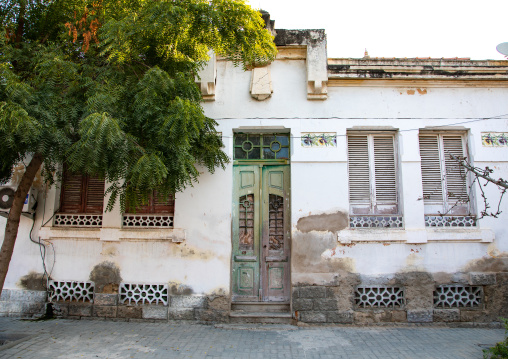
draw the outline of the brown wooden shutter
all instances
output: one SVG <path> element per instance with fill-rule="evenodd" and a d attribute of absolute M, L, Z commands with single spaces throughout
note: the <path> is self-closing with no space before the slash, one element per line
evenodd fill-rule
<path fill-rule="evenodd" d="M 368 138 L 367 136 L 359 136 L 353 135 L 348 137 L 348 158 L 349 180 L 349 198 L 351 203 L 370 203 L 370 186 L 369 163 Z"/>
<path fill-rule="evenodd" d="M 156 191 L 154 191 L 147 204 L 138 206 L 135 210 L 127 206 L 126 213 L 147 214 L 151 213 L 160 214 L 174 214 L 174 196 L 170 194 L 169 198 L 164 199 L 160 197 Z"/>
<path fill-rule="evenodd" d="M 82 213 L 82 204 L 83 182 L 83 176 L 78 174 L 71 174 L 65 170 L 64 172 L 62 182 L 60 204 L 60 212 L 65 213 Z"/>
<path fill-rule="evenodd" d="M 374 150 L 375 183 L 375 193 L 376 203 L 396 203 L 397 199 L 396 168 L 395 163 L 394 140 L 394 136 L 373 136 Z"/>
<path fill-rule="evenodd" d="M 173 214 L 174 212 L 174 206 L 175 202 L 174 200 L 174 196 L 170 195 L 169 194 L 169 198 L 160 198 L 160 197 L 157 192 L 154 192 L 152 203 L 153 203 L 153 213 L 168 214 Z"/>
<path fill-rule="evenodd" d="M 419 138 L 420 147 L 421 165 L 422 178 L 424 202 L 443 202 L 443 197 L 442 184 L 444 179 L 442 175 L 439 148 L 439 139 L 438 135 L 421 135 Z"/>
<path fill-rule="evenodd" d="M 60 212 L 65 213 L 89 213 L 98 214 L 103 212 L 104 192 L 104 181 L 96 177 L 85 176 L 80 174 L 72 174 L 64 168 L 60 202 Z"/>
<path fill-rule="evenodd" d="M 446 196 L 449 201 L 454 203 L 458 200 L 467 201 L 468 195 L 467 197 L 466 175 L 464 169 L 455 160 L 450 157 L 450 155 L 460 158 L 464 156 L 464 152 L 462 136 L 456 135 L 443 135 L 443 142 L 444 160 L 446 171 Z"/>
<path fill-rule="evenodd" d="M 84 204 L 83 213 L 103 213 L 104 193 L 104 186 L 105 188 L 104 180 L 102 180 L 97 177 L 93 177 L 87 176 L 86 179 L 85 202 Z"/>

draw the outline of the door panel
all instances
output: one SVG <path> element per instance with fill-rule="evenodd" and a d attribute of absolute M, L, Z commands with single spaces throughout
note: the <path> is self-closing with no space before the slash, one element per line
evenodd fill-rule
<path fill-rule="evenodd" d="M 259 166 L 242 166 L 234 168 L 234 180 L 235 186 L 233 202 L 233 262 L 232 283 L 233 299 L 240 301 L 259 301 L 259 254 L 260 234 L 259 230 L 260 198 L 260 170 Z"/>
<path fill-rule="evenodd" d="M 263 194 L 262 219 L 263 217 L 262 230 L 261 281 L 261 293 L 264 301 L 289 301 L 289 261 L 290 251 L 289 242 L 290 225 L 289 216 L 290 212 L 289 193 L 289 166 L 264 166 L 262 176 L 263 182 L 262 186 Z"/>
<path fill-rule="evenodd" d="M 259 165 L 253 166 L 236 166 L 234 170 L 233 239 L 232 291 L 234 301 L 289 301 L 290 234 L 289 171 L 289 166 Z"/>

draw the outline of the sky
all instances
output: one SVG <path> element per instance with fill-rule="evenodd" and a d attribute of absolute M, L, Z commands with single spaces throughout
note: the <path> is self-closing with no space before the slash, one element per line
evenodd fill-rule
<path fill-rule="evenodd" d="M 370 57 L 397 57 L 401 58 L 426 57 L 440 58 L 467 57 L 475 60 L 484 59 L 505 59 L 505 56 L 496 51 L 496 47 L 499 43 L 508 42 L 508 0 L 485 0 L 481 1 L 463 0 L 426 0 L 422 1 L 408 0 L 309 0 L 251 0 L 247 2 L 254 8 L 268 11 L 275 22 L 275 29 L 326 29 L 328 58 L 350 57 L 355 58 L 363 57 L 366 48 Z"/>

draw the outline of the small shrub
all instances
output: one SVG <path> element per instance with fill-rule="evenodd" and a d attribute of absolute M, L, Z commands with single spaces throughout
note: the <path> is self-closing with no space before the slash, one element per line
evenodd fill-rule
<path fill-rule="evenodd" d="M 499 318 L 504 322 L 505 330 L 505 338 L 503 341 L 499 342 L 493 347 L 483 350 L 483 355 L 484 359 L 508 359 L 508 319 L 504 318 Z"/>

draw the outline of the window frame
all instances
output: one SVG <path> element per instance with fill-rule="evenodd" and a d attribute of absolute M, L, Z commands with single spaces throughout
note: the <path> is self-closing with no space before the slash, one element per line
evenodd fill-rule
<path fill-rule="evenodd" d="M 79 174 L 71 174 L 64 165 L 62 172 L 62 178 L 60 190 L 59 207 L 58 213 L 73 214 L 87 214 L 102 215 L 104 210 L 105 186 L 105 180 L 94 176 Z M 80 200 L 78 204 L 73 205 L 65 202 L 72 202 L 71 198 L 66 198 L 70 183 L 65 184 L 71 177 L 75 177 L 77 176 L 81 177 L 79 181 L 80 181 L 79 189 L 73 189 L 79 191 Z M 100 196 L 102 200 L 100 205 L 89 204 L 90 200 L 99 201 L 98 193 L 93 193 L 91 185 L 91 181 L 102 181 L 102 192 Z M 71 207 L 79 207 L 78 209 L 74 209 Z"/>
<path fill-rule="evenodd" d="M 445 152 L 445 137 L 461 137 L 462 154 L 470 161 L 471 157 L 468 142 L 468 131 L 446 130 L 420 130 L 418 135 L 419 145 L 419 152 L 421 161 L 420 170 L 421 168 L 424 210 L 425 216 L 458 216 L 462 217 L 469 216 L 475 216 L 475 209 L 474 192 L 471 186 L 471 176 L 465 169 L 459 169 L 459 171 L 464 171 L 464 191 L 460 194 L 466 196 L 467 202 L 461 205 L 457 205 L 458 200 L 454 202 L 454 199 L 449 196 L 450 194 L 448 187 L 449 179 L 447 161 L 454 161 L 451 159 L 447 159 Z M 439 181 L 441 184 L 440 190 L 441 196 L 440 200 L 425 198 L 428 196 L 425 181 L 425 177 L 430 177 L 430 170 L 424 170 L 424 158 L 430 155 L 422 156 L 422 146 L 421 137 L 437 137 L 438 147 L 438 158 L 440 168 L 439 170 L 440 176 Z M 427 171 L 427 175 L 423 172 Z M 425 167 L 430 167 L 430 164 Z"/>
<path fill-rule="evenodd" d="M 350 217 L 363 216 L 400 216 L 402 212 L 401 197 L 401 188 L 400 167 L 398 130 L 348 130 L 346 142 L 347 147 L 348 169 L 348 196 Z M 352 200 L 351 186 L 352 182 L 351 163 L 350 138 L 357 136 L 367 136 L 368 167 L 369 175 L 369 201 L 358 201 Z M 376 163 L 375 146 L 374 141 L 375 137 L 384 137 L 392 139 L 393 149 L 393 180 L 395 184 L 395 201 L 378 200 L 379 188 L 376 181 Z M 395 209 L 390 210 L 389 206 Z"/>

